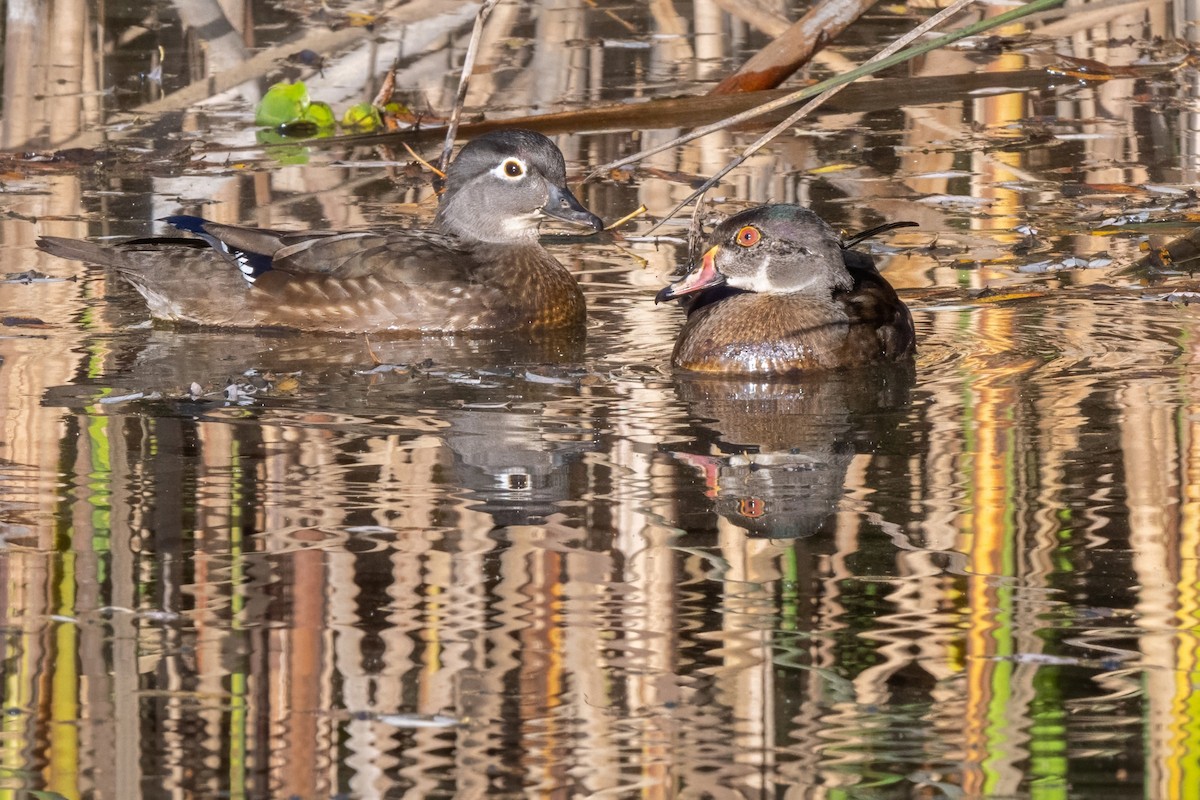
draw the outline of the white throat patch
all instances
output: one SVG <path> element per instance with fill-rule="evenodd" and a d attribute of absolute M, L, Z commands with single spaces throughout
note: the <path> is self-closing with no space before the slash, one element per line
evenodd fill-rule
<path fill-rule="evenodd" d="M 758 266 L 758 270 L 752 275 L 743 275 L 727 278 L 728 285 L 745 290 L 758 293 L 770 293 L 773 289 L 767 271 L 773 257 L 766 255 Z"/>
<path fill-rule="evenodd" d="M 539 210 L 527 214 L 508 217 L 503 222 L 503 227 L 506 232 L 512 235 L 525 234 L 532 233 L 536 234 L 538 223 L 542 216 Z"/>
<path fill-rule="evenodd" d="M 804 268 L 794 271 L 787 271 L 773 280 L 769 274 L 769 267 L 772 261 L 772 256 L 768 255 L 763 258 L 754 274 L 727 278 L 728 285 L 737 288 L 762 294 L 787 294 L 808 291 L 820 282 L 822 275 L 821 271 Z M 804 260 L 815 259 L 815 256 L 807 256 Z M 783 286 L 777 281 L 784 281 Z"/>

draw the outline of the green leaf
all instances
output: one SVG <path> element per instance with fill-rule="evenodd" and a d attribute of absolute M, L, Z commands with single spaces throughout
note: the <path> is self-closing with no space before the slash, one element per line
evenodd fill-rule
<path fill-rule="evenodd" d="M 368 103 L 359 103 L 347 109 L 342 118 L 341 125 L 346 128 L 351 128 L 362 133 L 372 131 L 382 126 L 382 121 L 378 109 Z"/>
<path fill-rule="evenodd" d="M 310 103 L 304 110 L 301 116 L 301 120 L 314 124 L 318 129 L 327 131 L 331 130 L 335 127 L 336 123 L 334 114 L 330 106 L 326 103 L 318 101 Z"/>
<path fill-rule="evenodd" d="M 310 105 L 310 101 L 307 87 L 302 81 L 293 84 L 281 83 L 273 85 L 256 107 L 255 120 L 256 125 L 272 127 L 299 119 Z"/>

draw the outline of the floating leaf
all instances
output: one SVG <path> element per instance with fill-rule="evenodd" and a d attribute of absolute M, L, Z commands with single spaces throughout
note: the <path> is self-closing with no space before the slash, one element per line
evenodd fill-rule
<path fill-rule="evenodd" d="M 380 127 L 382 123 L 378 109 L 366 102 L 357 104 L 347 109 L 341 120 L 342 127 L 351 128 L 362 132 L 373 131 Z"/>
<path fill-rule="evenodd" d="M 328 131 L 332 131 L 336 124 L 335 117 L 331 107 L 326 103 L 318 101 L 310 103 L 301 116 L 302 120 L 313 124 L 319 129 Z"/>
<path fill-rule="evenodd" d="M 307 86 L 302 82 L 290 83 L 277 83 L 271 87 L 256 108 L 255 121 L 257 125 L 273 127 L 299 119 L 310 105 L 310 101 Z"/>

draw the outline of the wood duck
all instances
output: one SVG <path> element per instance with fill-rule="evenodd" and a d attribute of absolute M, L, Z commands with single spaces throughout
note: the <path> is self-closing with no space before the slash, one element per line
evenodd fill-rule
<path fill-rule="evenodd" d="M 223 225 L 192 216 L 168 217 L 167 222 L 197 237 L 158 237 L 132 240 L 113 246 L 56 237 L 41 237 L 37 245 L 52 254 L 111 267 L 144 296 L 152 316 L 161 320 L 222 327 L 316 330 L 346 333 L 387 332 L 405 335 L 548 330 L 583 326 L 585 299 L 574 277 L 538 241 L 538 222 L 546 216 L 598 231 L 604 224 L 567 190 L 564 156 L 546 136 L 526 130 L 503 130 L 483 135 L 464 146 L 449 168 L 432 230 L 293 232 Z"/>
<path fill-rule="evenodd" d="M 877 270 L 870 255 L 849 249 L 868 235 L 910 223 L 884 225 L 844 242 L 834 230 L 810 210 L 796 205 L 776 204 L 749 209 L 725 220 L 712 231 L 699 266 L 658 293 L 656 302 L 688 296 L 687 320 L 680 332 L 671 359 L 676 367 L 699 372 L 738 375 L 783 375 L 817 369 L 834 369 L 909 358 L 915 349 L 913 322 L 908 309 Z"/>

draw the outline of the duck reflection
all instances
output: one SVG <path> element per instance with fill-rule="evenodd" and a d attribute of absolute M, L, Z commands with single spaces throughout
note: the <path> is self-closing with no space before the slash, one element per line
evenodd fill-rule
<path fill-rule="evenodd" d="M 560 336 L 479 338 L 457 337 L 398 338 L 299 334 L 283 331 L 234 332 L 211 330 L 174 330 L 158 328 L 113 339 L 112 368 L 99 378 L 169 395 L 196 382 L 203 385 L 251 371 L 310 375 L 313 388 L 330 388 L 338 375 L 360 376 L 406 374 L 409 367 L 429 368 L 439 372 L 482 371 L 547 364 L 562 365 L 577 363 L 584 354 L 584 337 L 571 332 Z M 348 383 L 370 385 L 370 381 L 353 380 Z M 354 386 L 346 385 L 345 389 L 353 393 Z"/>
<path fill-rule="evenodd" d="M 448 430 L 444 438 L 454 456 L 455 484 L 471 494 L 474 510 L 488 513 L 499 526 L 530 524 L 555 512 L 571 497 L 572 466 L 579 462 L 583 454 L 596 448 L 591 436 L 580 420 L 502 410 L 465 410 L 447 413 Z"/>
<path fill-rule="evenodd" d="M 187 332 L 153 330 L 107 338 L 103 357 L 88 376 L 44 392 L 43 404 L 77 409 L 81 431 L 101 417 L 127 430 L 130 438 L 113 434 L 130 462 L 147 467 L 147 436 L 154 437 L 154 452 L 162 456 L 167 440 L 183 443 L 171 451 L 175 464 L 159 459 L 150 464 L 152 485 L 169 496 L 197 493 L 184 507 L 212 489 L 197 475 L 231 458 L 238 462 L 237 474 L 252 476 L 256 486 L 239 493 L 248 515 L 266 529 L 327 525 L 389 524 L 402 518 L 408 526 L 455 525 L 465 513 L 490 515 L 495 525 L 521 524 L 549 513 L 571 494 L 572 465 L 595 444 L 576 392 L 583 338 L 544 338 L 539 341 L 442 339 L 436 340 L 376 340 L 219 331 Z M 139 504 L 157 492 L 127 489 Z M 227 480 L 224 472 L 210 480 Z"/>
<path fill-rule="evenodd" d="M 856 455 L 885 451 L 888 438 L 894 436 L 910 397 L 914 374 L 910 365 L 902 364 L 838 373 L 821 373 L 783 380 L 744 381 L 680 374 L 675 387 L 698 428 L 697 440 L 671 454 L 696 470 L 706 486 L 705 492 L 717 514 L 756 537 L 799 538 L 821 532 L 831 521 L 843 496 L 848 469 Z"/>

